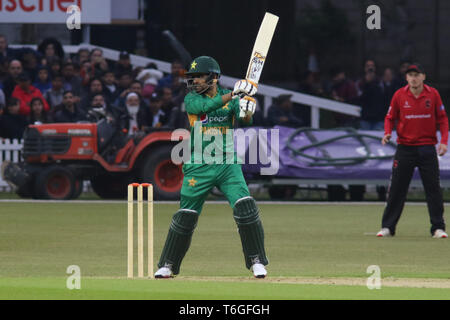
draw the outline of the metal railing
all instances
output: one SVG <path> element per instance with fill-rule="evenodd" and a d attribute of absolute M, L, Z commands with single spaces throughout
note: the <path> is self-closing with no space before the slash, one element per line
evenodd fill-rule
<path fill-rule="evenodd" d="M 258 88 L 258 94 L 263 96 L 265 116 L 267 111 L 272 104 L 272 99 L 282 94 L 288 94 L 292 95 L 291 100 L 295 103 L 310 106 L 311 110 L 311 127 L 316 128 L 320 128 L 320 109 L 353 116 L 357 117 L 361 117 L 361 108 L 358 106 L 327 99 L 305 94 L 298 92 L 267 85 L 260 84 Z M 103 52 L 104 57 L 110 60 L 117 61 L 119 58 L 120 51 L 89 44 L 81 44 L 79 45 L 64 45 L 65 52 L 70 54 L 77 53 L 80 48 L 86 48 L 90 50 L 94 48 L 100 48 Z M 130 54 L 130 59 L 133 66 L 138 67 L 144 67 L 150 63 L 154 63 L 160 71 L 167 73 L 171 72 L 171 63 L 141 56 Z M 220 80 L 220 84 L 228 88 L 232 88 L 239 79 L 227 76 L 221 76 Z M 13 48 L 29 47 L 36 50 L 38 45 L 9 45 Z"/>

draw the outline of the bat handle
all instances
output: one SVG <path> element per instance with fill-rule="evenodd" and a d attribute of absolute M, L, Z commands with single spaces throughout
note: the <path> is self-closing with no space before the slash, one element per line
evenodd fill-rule
<path fill-rule="evenodd" d="M 246 115 L 244 111 L 242 110 L 240 110 L 240 116 L 238 117 L 243 118 L 246 116 Z"/>

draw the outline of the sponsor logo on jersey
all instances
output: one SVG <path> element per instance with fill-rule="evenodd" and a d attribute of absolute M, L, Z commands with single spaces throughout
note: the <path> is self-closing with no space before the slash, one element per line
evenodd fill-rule
<path fill-rule="evenodd" d="M 411 107 L 408 102 L 409 101 L 405 101 L 405 103 L 403 107 L 406 108 L 411 108 Z"/>
<path fill-rule="evenodd" d="M 431 100 L 427 99 L 425 102 L 425 104 L 426 108 L 430 108 L 431 106 Z"/>
<path fill-rule="evenodd" d="M 203 123 L 201 124 L 205 124 L 208 123 L 209 119 L 208 121 L 208 116 L 207 114 L 203 114 L 201 115 L 200 116 L 200 121 Z"/>
<path fill-rule="evenodd" d="M 214 116 L 209 118 L 209 120 L 212 122 L 223 122 L 228 120 L 228 116 Z"/>
<path fill-rule="evenodd" d="M 421 114 L 419 115 L 407 115 L 406 114 L 405 119 L 424 119 L 431 118 L 431 114 Z"/>

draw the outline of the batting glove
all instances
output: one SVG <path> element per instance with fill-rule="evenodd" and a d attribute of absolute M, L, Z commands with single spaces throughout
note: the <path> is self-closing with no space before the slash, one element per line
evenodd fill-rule
<path fill-rule="evenodd" d="M 242 118 L 247 116 L 251 116 L 255 113 L 256 109 L 256 100 L 253 98 L 249 96 L 244 96 L 244 97 L 240 99 L 240 117 Z"/>
<path fill-rule="evenodd" d="M 245 95 L 247 96 L 251 96 L 255 95 L 257 91 L 257 87 L 256 84 L 252 83 L 251 81 L 245 80 L 241 80 L 237 82 L 236 81 L 232 94 L 233 98 L 234 96 L 238 96 L 240 97 Z"/>

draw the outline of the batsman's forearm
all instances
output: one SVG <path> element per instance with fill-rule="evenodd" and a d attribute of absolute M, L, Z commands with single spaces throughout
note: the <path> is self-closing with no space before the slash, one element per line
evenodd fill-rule
<path fill-rule="evenodd" d="M 203 100 L 198 98 L 185 100 L 186 106 L 186 111 L 190 114 L 201 114 L 208 113 L 220 108 L 229 101 L 227 98 L 228 94 L 221 96 L 218 95 L 212 99 Z"/>
<path fill-rule="evenodd" d="M 243 118 L 239 118 L 239 123 L 244 126 L 251 126 L 253 124 L 253 120 L 252 115 L 247 115 Z"/>
<path fill-rule="evenodd" d="M 232 92 L 230 92 L 222 96 L 222 101 L 223 105 L 224 105 L 232 100 L 233 96 L 232 98 Z"/>

